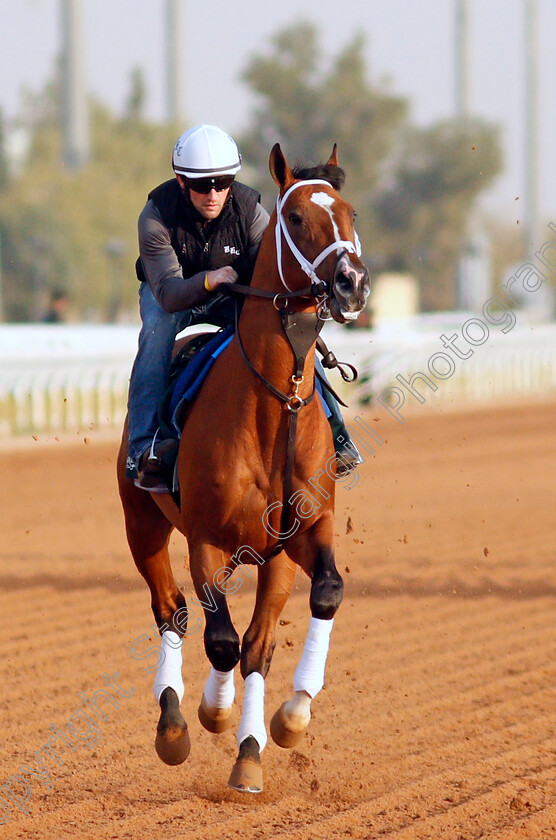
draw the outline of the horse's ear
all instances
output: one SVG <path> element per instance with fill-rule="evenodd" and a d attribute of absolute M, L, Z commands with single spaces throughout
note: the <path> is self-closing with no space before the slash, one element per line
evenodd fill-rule
<path fill-rule="evenodd" d="M 283 189 L 293 183 L 295 179 L 291 170 L 284 156 L 279 143 L 276 143 L 271 150 L 269 161 L 269 167 L 271 175 L 278 186 Z"/>
<path fill-rule="evenodd" d="M 332 153 L 327 163 L 327 165 L 338 166 L 337 145 L 337 143 L 334 143 Z"/>

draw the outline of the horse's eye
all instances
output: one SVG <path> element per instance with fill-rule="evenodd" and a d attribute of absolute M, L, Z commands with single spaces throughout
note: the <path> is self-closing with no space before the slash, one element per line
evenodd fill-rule
<path fill-rule="evenodd" d="M 358 214 L 356 213 L 358 212 L 353 211 L 353 221 L 355 221 L 355 218 L 356 220 Z"/>
<path fill-rule="evenodd" d="M 288 217 L 290 222 L 295 225 L 299 225 L 303 222 L 301 216 L 296 213 L 292 211 L 293 212 L 290 212 Z"/>

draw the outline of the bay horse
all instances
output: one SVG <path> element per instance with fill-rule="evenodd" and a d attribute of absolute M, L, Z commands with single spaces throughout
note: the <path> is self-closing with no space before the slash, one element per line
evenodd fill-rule
<path fill-rule="evenodd" d="M 332 622 L 342 599 L 343 583 L 334 561 L 334 522 L 335 456 L 331 431 L 320 398 L 312 399 L 315 392 L 314 353 L 324 311 L 343 323 L 358 316 L 369 292 L 369 274 L 361 259 L 352 206 L 335 189 L 343 180 L 335 146 L 326 165 L 296 178 L 277 143 L 270 153 L 269 168 L 280 194 L 261 244 L 250 287 L 243 287 L 246 299 L 232 341 L 217 358 L 185 422 L 177 462 L 181 500 L 179 509 L 169 494 L 150 494 L 125 477 L 126 430 L 120 448 L 118 474 L 128 542 L 137 568 L 150 588 L 153 612 L 162 640 L 153 693 L 161 709 L 155 742 L 158 756 L 169 765 L 183 762 L 190 751 L 188 729 L 180 710 L 184 689 L 181 669 L 183 637 L 187 635 L 187 606 L 171 572 L 168 549 L 170 534 L 175 527 L 186 536 L 195 600 L 205 613 L 204 645 L 211 667 L 198 712 L 202 725 L 212 733 L 223 732 L 234 724 L 234 668 L 238 662 L 246 686 L 237 736 L 238 754 L 228 785 L 240 791 L 256 793 L 264 789 L 260 755 L 267 741 L 264 717 L 264 684 L 275 645 L 275 626 L 292 588 L 297 565 L 310 577 L 310 624 L 302 657 L 295 672 L 292 697 L 277 710 L 269 726 L 275 743 L 290 748 L 302 738 L 309 723 L 311 702 L 322 687 Z M 229 613 L 226 596 L 238 588 L 237 576 L 249 572 L 243 564 L 259 567 L 254 612 L 241 643 Z"/>

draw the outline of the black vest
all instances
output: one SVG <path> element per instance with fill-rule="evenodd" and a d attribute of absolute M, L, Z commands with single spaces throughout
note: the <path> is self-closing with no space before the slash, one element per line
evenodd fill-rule
<path fill-rule="evenodd" d="M 248 254 L 249 230 L 254 217 L 259 197 L 256 191 L 238 182 L 233 182 L 228 200 L 217 218 L 209 221 L 204 219 L 185 196 L 176 178 L 162 183 L 149 194 L 170 234 L 171 243 L 186 278 L 196 273 L 231 265 L 238 273 L 240 282 L 250 282 L 253 266 Z M 137 274 L 140 281 L 145 280 L 141 262 L 137 260 Z"/>

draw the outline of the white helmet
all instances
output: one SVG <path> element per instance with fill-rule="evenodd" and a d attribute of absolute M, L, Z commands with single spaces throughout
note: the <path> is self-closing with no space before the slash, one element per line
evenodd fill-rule
<path fill-rule="evenodd" d="M 206 124 L 202 124 L 189 129 L 180 136 L 174 148 L 172 163 L 176 173 L 191 179 L 213 177 L 221 175 L 235 175 L 241 167 L 241 158 L 236 143 L 226 132 L 215 126 Z"/>

